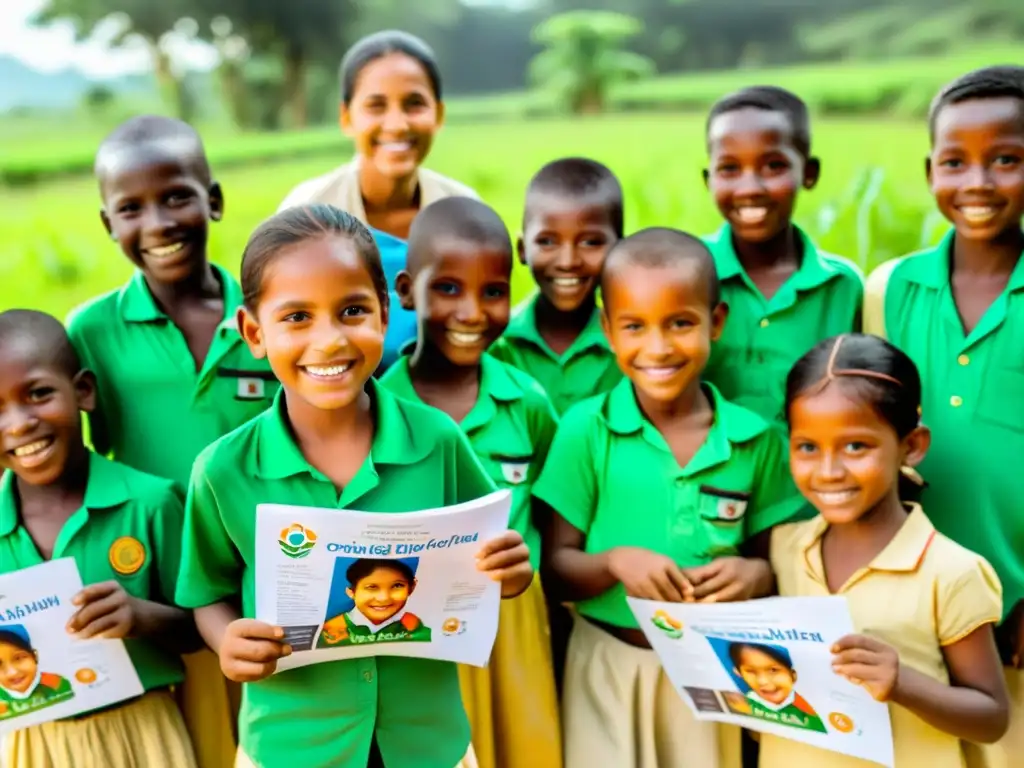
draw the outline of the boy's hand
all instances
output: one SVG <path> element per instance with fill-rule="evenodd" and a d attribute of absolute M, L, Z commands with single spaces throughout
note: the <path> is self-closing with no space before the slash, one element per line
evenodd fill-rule
<path fill-rule="evenodd" d="M 67 631 L 81 639 L 122 639 L 130 635 L 135 625 L 137 605 L 137 601 L 126 593 L 122 586 L 116 580 L 87 586 L 72 598 L 72 604 L 80 608 L 67 622 Z"/>
<path fill-rule="evenodd" d="M 863 686 L 878 702 L 885 702 L 891 699 L 898 683 L 900 662 L 897 651 L 889 645 L 876 639 L 862 635 L 849 635 L 840 639 L 832 646 L 833 660 L 833 671 L 855 685 Z"/>
<path fill-rule="evenodd" d="M 529 550 L 522 537 L 517 531 L 508 530 L 500 536 L 485 543 L 483 547 L 477 555 L 477 568 L 488 575 L 493 580 L 501 582 L 502 598 L 514 597 L 524 592 L 532 581 L 534 574 L 529 558 Z"/>
<path fill-rule="evenodd" d="M 1003 664 L 1017 669 L 1024 669 L 1024 599 L 1018 601 L 1002 623 L 996 627 L 996 638 Z"/>
<path fill-rule="evenodd" d="M 219 654 L 221 668 L 225 676 L 234 682 L 243 683 L 260 681 L 273 674 L 279 659 L 291 654 L 291 647 L 283 642 L 284 630 L 280 627 L 273 626 L 263 622 L 250 619 L 238 619 L 229 624 L 220 645 Z"/>
<path fill-rule="evenodd" d="M 693 585 L 692 599 L 697 602 L 710 603 L 743 601 L 763 596 L 771 590 L 773 575 L 770 565 L 766 560 L 740 557 L 723 557 L 703 566 L 684 570 L 684 575 Z"/>
<path fill-rule="evenodd" d="M 616 547 L 608 552 L 608 565 L 611 575 L 624 586 L 628 595 L 639 598 L 668 602 L 685 602 L 692 601 L 692 586 L 680 568 L 671 558 L 638 547 Z"/>

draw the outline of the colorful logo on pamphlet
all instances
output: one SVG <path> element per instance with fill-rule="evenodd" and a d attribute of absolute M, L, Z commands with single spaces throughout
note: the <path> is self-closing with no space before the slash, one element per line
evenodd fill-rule
<path fill-rule="evenodd" d="M 455 617 L 452 617 L 445 620 L 442 625 L 442 631 L 444 635 L 449 636 L 465 633 L 466 628 L 465 622 Z"/>
<path fill-rule="evenodd" d="M 306 557 L 315 546 L 317 538 L 315 531 L 294 522 L 290 527 L 282 529 L 279 539 L 279 545 L 283 553 L 290 558 L 297 559 Z"/>
<path fill-rule="evenodd" d="M 853 732 L 855 726 L 853 720 L 848 716 L 839 712 L 831 712 L 828 717 L 829 724 L 836 730 L 844 734 Z"/>
<path fill-rule="evenodd" d="M 97 678 L 96 672 L 90 668 L 86 667 L 75 672 L 75 679 L 80 683 L 87 685 L 96 682 Z"/>
<path fill-rule="evenodd" d="M 652 618 L 652 623 L 661 630 L 669 637 L 677 640 L 683 636 L 683 623 L 677 620 L 670 615 L 663 609 L 658 609 Z"/>

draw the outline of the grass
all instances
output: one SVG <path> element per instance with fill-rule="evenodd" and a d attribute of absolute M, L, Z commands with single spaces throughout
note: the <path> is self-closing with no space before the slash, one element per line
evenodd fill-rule
<path fill-rule="evenodd" d="M 441 133 L 427 164 L 472 186 L 503 216 L 513 234 L 519 230 L 524 188 L 532 174 L 546 161 L 568 155 L 587 155 L 608 164 L 621 178 L 625 192 L 627 231 L 650 225 L 670 225 L 703 235 L 721 224 L 700 176 L 705 161 L 702 117 L 658 114 L 607 117 L 582 120 L 538 120 L 479 126 L 452 124 Z M 822 182 L 816 190 L 802 194 L 796 217 L 826 249 L 856 259 L 865 269 L 934 239 L 942 224 L 935 219 L 922 168 L 928 139 L 920 122 L 822 119 L 816 123 L 814 145 L 823 163 Z M 132 268 L 100 225 L 98 192 L 90 178 L 73 178 L 20 189 L 0 189 L 0 310 L 16 306 L 38 308 L 62 317 L 75 305 L 126 280 Z M 294 184 L 330 169 L 346 158 L 346 144 L 339 137 L 336 154 L 262 166 L 235 167 L 218 174 L 226 195 L 226 219 L 212 228 L 211 258 L 235 272 L 250 231 L 273 211 Z M 515 293 L 521 297 L 529 287 L 529 276 L 522 270 L 516 276 Z M 210 154 L 230 151 L 225 138 L 210 137 Z"/>

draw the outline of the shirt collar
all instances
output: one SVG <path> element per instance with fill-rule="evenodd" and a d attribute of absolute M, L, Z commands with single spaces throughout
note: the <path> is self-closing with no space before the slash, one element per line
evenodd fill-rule
<path fill-rule="evenodd" d="M 146 282 L 142 270 L 136 270 L 126 285 L 120 290 L 118 302 L 121 314 L 125 321 L 142 323 L 166 320 L 167 316 L 158 306 Z M 215 264 L 210 264 L 222 287 L 224 306 L 224 317 L 220 327 L 227 325 L 233 328 L 235 324 L 235 309 L 241 305 L 243 299 L 240 285 L 227 271 Z"/>
<path fill-rule="evenodd" d="M 920 251 L 903 260 L 900 267 L 900 275 L 906 279 L 936 290 L 940 290 L 949 285 L 950 279 L 952 253 L 955 237 L 955 229 L 950 229 L 943 237 L 940 243 L 933 248 Z M 1011 275 L 1006 289 L 1008 293 L 1024 289 L 1024 252 Z"/>
<path fill-rule="evenodd" d="M 283 386 L 277 393 L 271 406 L 256 418 L 257 435 L 246 461 L 250 474 L 260 479 L 275 480 L 305 473 L 319 475 L 303 455 L 292 434 L 285 412 L 285 392 Z M 373 464 L 409 465 L 418 462 L 432 450 L 434 443 L 430 434 L 415 434 L 415 424 L 399 400 L 371 378 L 367 383 L 366 388 L 375 406 L 375 432 L 369 457 Z"/>
<path fill-rule="evenodd" d="M 121 466 L 106 458 L 90 451 L 89 456 L 89 471 L 83 505 L 88 511 L 96 511 L 118 507 L 131 499 L 131 493 L 124 476 Z M 8 469 L 0 477 L 0 537 L 9 535 L 19 526 L 19 515 L 15 474 Z"/>
<path fill-rule="evenodd" d="M 841 272 L 824 258 L 811 238 L 799 227 L 794 224 L 794 229 L 803 244 L 802 257 L 800 266 L 791 278 L 793 287 L 797 290 L 811 290 L 842 274 Z M 726 222 L 717 232 L 704 239 L 714 257 L 719 278 L 723 281 L 742 276 L 746 274 L 733 245 L 731 226 Z"/>
<path fill-rule="evenodd" d="M 513 315 L 505 332 L 505 336 L 530 342 L 543 349 L 550 352 L 549 348 L 537 329 L 536 318 L 536 305 L 539 295 L 535 292 L 530 298 L 515 308 Z M 580 334 L 563 356 L 568 359 L 574 355 L 595 347 L 611 350 L 601 326 L 599 308 L 595 306 L 593 313 Z"/>

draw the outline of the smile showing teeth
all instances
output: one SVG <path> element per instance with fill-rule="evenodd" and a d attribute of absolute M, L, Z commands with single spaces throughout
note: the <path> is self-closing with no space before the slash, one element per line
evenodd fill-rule
<path fill-rule="evenodd" d="M 661 366 L 659 367 L 650 367 L 642 368 L 640 369 L 648 378 L 662 379 L 670 377 L 680 370 L 681 366 Z"/>
<path fill-rule="evenodd" d="M 758 224 L 763 222 L 767 216 L 769 210 L 765 207 L 759 207 L 745 206 L 734 209 L 736 217 L 742 224 Z"/>
<path fill-rule="evenodd" d="M 21 458 L 34 455 L 48 448 L 53 442 L 52 438 L 46 438 L 14 449 L 13 452 L 16 457 Z"/>
<path fill-rule="evenodd" d="M 826 505 L 839 505 L 850 501 L 857 496 L 857 491 L 853 490 L 844 490 L 846 491 L 826 492 L 816 492 L 817 497 Z"/>
<path fill-rule="evenodd" d="M 155 257 L 162 258 L 172 255 L 183 249 L 185 244 L 181 242 L 178 242 L 170 245 L 150 248 L 146 250 L 147 253 Z"/>
<path fill-rule="evenodd" d="M 378 147 L 385 150 L 395 152 L 407 151 L 412 149 L 412 143 L 408 141 L 391 141 L 389 142 L 379 142 Z"/>
<path fill-rule="evenodd" d="M 447 335 L 450 341 L 457 345 L 474 346 L 480 343 L 484 337 L 479 333 L 468 333 L 452 331 L 448 331 Z"/>
<path fill-rule="evenodd" d="M 343 375 L 353 367 L 354 363 L 351 361 L 345 363 L 327 366 L 304 366 L 304 371 L 314 377 L 323 378 L 330 378 Z"/>
<path fill-rule="evenodd" d="M 552 282 L 556 287 L 565 288 L 574 288 L 584 284 L 584 278 L 573 277 L 571 278 L 552 278 Z"/>
<path fill-rule="evenodd" d="M 997 208 L 990 206 L 963 206 L 959 209 L 962 216 L 970 223 L 983 223 L 988 221 L 995 217 L 997 213 Z"/>

